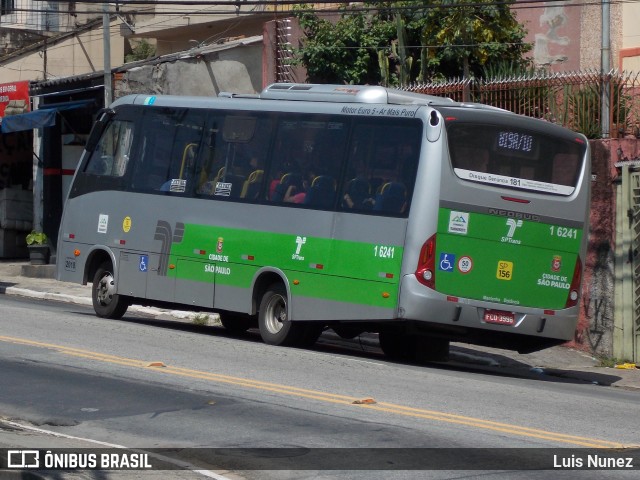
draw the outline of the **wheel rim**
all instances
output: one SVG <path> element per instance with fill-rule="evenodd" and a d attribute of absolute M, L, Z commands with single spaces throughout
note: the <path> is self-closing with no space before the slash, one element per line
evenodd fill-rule
<path fill-rule="evenodd" d="M 101 279 L 96 287 L 96 297 L 100 304 L 104 305 L 108 305 L 112 300 L 113 296 L 115 292 L 115 282 L 113 276 L 110 272 L 105 272 Z"/>
<path fill-rule="evenodd" d="M 274 295 L 270 300 L 266 308 L 265 321 L 265 325 L 269 333 L 276 334 L 280 332 L 284 325 L 284 323 L 287 319 L 286 304 L 285 298 L 281 295 Z"/>

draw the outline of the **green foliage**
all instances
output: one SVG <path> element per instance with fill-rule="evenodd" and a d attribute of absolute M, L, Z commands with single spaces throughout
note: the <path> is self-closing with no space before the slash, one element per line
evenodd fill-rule
<path fill-rule="evenodd" d="M 447 77 L 461 76 L 465 78 L 480 76 L 484 68 L 496 63 L 508 62 L 525 65 L 527 61 L 524 56 L 533 46 L 522 42 L 527 32 L 518 22 L 510 8 L 512 1 L 496 5 L 492 0 L 479 0 L 472 5 L 467 0 L 435 0 L 430 3 L 441 7 L 428 9 L 419 22 L 422 27 L 422 40 L 424 45 L 441 46 L 431 66 Z"/>
<path fill-rule="evenodd" d="M 480 0 L 470 7 L 466 0 L 412 0 L 399 2 L 365 3 L 371 8 L 370 12 L 354 11 L 348 6 L 342 8 L 339 18 L 332 22 L 309 11 L 309 5 L 301 5 L 293 11 L 306 35 L 302 47 L 296 51 L 297 63 L 307 68 L 309 82 L 325 83 L 404 85 L 414 81 L 423 82 L 441 78 L 479 76 L 483 67 L 504 60 L 526 64 L 522 57 L 532 46 L 523 42 L 526 31 L 516 20 L 509 8 L 510 3 L 496 5 L 490 0 Z"/>
<path fill-rule="evenodd" d="M 602 138 L 602 99 L 603 85 L 600 83 L 596 85 L 589 85 L 569 94 L 568 99 L 569 109 L 573 125 L 573 129 L 582 133 L 589 138 Z M 623 91 L 624 84 L 614 79 L 609 83 L 611 103 L 610 101 L 612 129 L 616 128 L 624 132 L 627 126 L 630 109 L 631 97 Z"/>
<path fill-rule="evenodd" d="M 192 322 L 194 325 L 201 326 L 205 326 L 209 325 L 210 320 L 210 316 L 207 314 L 201 313 L 199 313 L 192 316 Z"/>
<path fill-rule="evenodd" d="M 39 232 L 35 230 L 26 235 L 26 241 L 27 245 L 43 245 L 47 243 L 47 235 L 43 232 Z"/>
<path fill-rule="evenodd" d="M 125 62 L 131 62 L 143 60 L 150 58 L 155 56 L 155 47 L 146 40 L 142 39 L 134 46 L 132 46 L 132 53 L 125 55 Z"/>
<path fill-rule="evenodd" d="M 508 92 L 508 103 L 512 106 L 511 110 L 516 113 L 536 118 L 542 118 L 549 121 L 556 121 L 555 90 L 546 82 L 535 82 L 530 80 L 544 74 L 544 70 L 521 62 L 513 62 L 505 61 L 487 65 L 483 70 L 483 78 L 486 82 L 510 80 L 523 80 L 521 88 L 514 88 Z M 493 96 L 487 93 L 478 102 L 493 105 Z M 505 100 L 504 96 L 500 96 L 501 101 Z M 503 105 L 494 105 L 500 107 Z"/>
<path fill-rule="evenodd" d="M 307 11 L 297 10 L 296 15 L 306 35 L 304 46 L 296 52 L 298 63 L 306 67 L 309 81 L 323 83 L 368 84 L 378 84 L 380 79 L 380 71 L 378 51 L 390 52 L 390 41 L 393 37 L 394 25 L 380 22 L 378 18 L 358 12 L 349 12 L 347 7 L 337 23 L 333 23 Z M 306 4 L 302 9 L 307 10 Z"/>

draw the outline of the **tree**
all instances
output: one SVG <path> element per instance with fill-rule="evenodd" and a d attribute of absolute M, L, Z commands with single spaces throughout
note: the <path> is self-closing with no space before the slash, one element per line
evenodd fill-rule
<path fill-rule="evenodd" d="M 142 39 L 131 48 L 131 53 L 125 55 L 125 62 L 131 62 L 148 59 L 155 55 L 155 47 L 149 43 L 146 39 Z"/>
<path fill-rule="evenodd" d="M 297 8 L 295 13 L 306 36 L 297 52 L 298 63 L 306 67 L 309 81 L 323 83 L 384 84 L 397 85 L 417 81 L 426 81 L 436 78 L 479 76 L 487 65 L 505 61 L 526 64 L 524 56 L 533 47 L 523 42 L 526 31 L 517 21 L 509 7 L 510 3 L 496 5 L 492 0 L 477 0 L 475 5 L 470 5 L 467 0 L 412 0 L 400 2 L 380 2 L 364 4 L 370 8 L 364 10 L 347 6 L 342 8 L 338 19 L 334 21 L 321 17 L 304 5 Z"/>
<path fill-rule="evenodd" d="M 507 62 L 523 65 L 528 63 L 524 55 L 532 49 L 532 45 L 523 42 L 527 30 L 518 22 L 510 8 L 511 2 L 497 4 L 492 0 L 478 0 L 472 5 L 465 0 L 436 0 L 431 3 L 439 6 L 427 10 L 422 18 L 417 22 L 421 27 L 423 45 L 433 45 L 439 49 L 431 66 L 446 77 L 461 76 L 465 78 L 481 75 L 482 71 L 492 64 Z"/>

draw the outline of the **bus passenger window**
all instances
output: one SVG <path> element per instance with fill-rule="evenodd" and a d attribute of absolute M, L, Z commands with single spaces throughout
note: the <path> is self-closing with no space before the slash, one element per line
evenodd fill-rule
<path fill-rule="evenodd" d="M 403 213 L 406 207 L 407 197 L 407 189 L 403 184 L 396 182 L 389 182 L 382 187 L 380 193 L 376 195 L 375 203 L 373 209 L 375 211 L 394 213 Z"/>
<path fill-rule="evenodd" d="M 192 181 L 195 177 L 195 162 L 202 139 L 202 135 L 205 119 L 205 114 L 196 110 L 164 108 L 146 108 L 141 131 L 142 132 L 141 149 L 132 180 L 134 188 L 144 191 L 166 192 L 176 194 L 189 193 L 192 189 Z"/>
<path fill-rule="evenodd" d="M 374 200 L 371 195 L 371 186 L 365 178 L 357 177 L 352 179 L 347 183 L 342 203 L 342 208 L 350 210 L 369 210 L 373 207 Z"/>
<path fill-rule="evenodd" d="M 422 128 L 420 121 L 381 118 L 373 120 L 359 118 L 356 122 L 351 140 L 346 172 L 347 176 L 341 191 L 341 210 L 356 213 L 384 214 L 404 217 L 408 211 L 420 155 L 420 147 Z"/>
<path fill-rule="evenodd" d="M 269 201 L 303 205 L 307 207 L 332 211 L 335 205 L 337 181 L 340 175 L 341 164 L 346 142 L 347 128 L 343 118 L 324 115 L 303 116 L 295 115 L 283 115 L 278 124 L 272 163 L 267 174 L 269 181 Z"/>

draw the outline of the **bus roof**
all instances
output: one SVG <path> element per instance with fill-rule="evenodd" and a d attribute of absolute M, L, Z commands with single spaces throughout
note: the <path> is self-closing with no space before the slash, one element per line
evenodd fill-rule
<path fill-rule="evenodd" d="M 268 86 L 258 95 L 241 95 L 222 92 L 217 96 L 231 98 L 258 98 L 266 100 L 281 100 L 350 103 L 385 104 L 402 105 L 451 105 L 455 102 L 449 98 L 421 94 L 377 86 L 342 85 L 320 84 L 276 83 Z"/>

